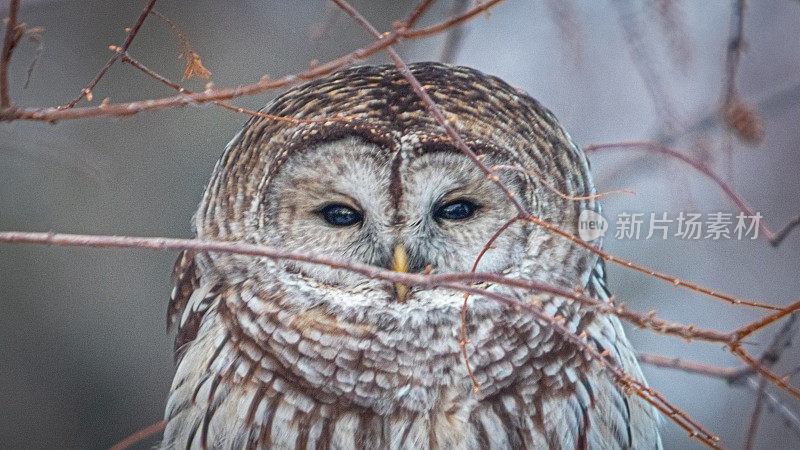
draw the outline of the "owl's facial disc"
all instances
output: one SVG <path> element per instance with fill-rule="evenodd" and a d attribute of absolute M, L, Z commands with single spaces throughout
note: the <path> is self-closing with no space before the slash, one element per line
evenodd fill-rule
<path fill-rule="evenodd" d="M 267 192 L 266 222 L 260 225 L 260 233 L 266 244 L 406 272 L 418 272 L 428 269 L 439 273 L 468 272 L 486 243 L 499 228 L 515 215 L 515 211 L 499 189 L 466 157 L 456 152 L 423 153 L 398 159 L 397 153 L 353 137 L 321 144 L 293 155 L 279 170 Z M 481 260 L 478 271 L 499 271 L 510 266 L 514 257 L 524 245 L 522 226 L 511 226 L 494 244 Z M 348 290 L 354 289 L 369 281 L 360 275 L 311 264 L 295 264 L 290 266 L 316 281 Z M 387 284 L 385 291 L 392 301 L 413 301 L 415 290 L 404 286 Z M 505 182 L 519 191 L 519 181 L 511 175 Z"/>

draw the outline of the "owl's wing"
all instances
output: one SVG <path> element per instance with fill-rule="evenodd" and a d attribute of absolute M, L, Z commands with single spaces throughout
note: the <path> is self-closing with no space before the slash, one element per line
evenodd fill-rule
<path fill-rule="evenodd" d="M 606 394 L 599 401 L 597 407 L 592 410 L 592 423 L 603 423 L 602 429 L 611 430 L 614 436 L 592 436 L 590 431 L 589 442 L 591 448 L 610 448 L 663 449 L 659 431 L 660 419 L 653 407 L 634 395 L 628 397 L 607 377 L 603 377 L 601 382 L 610 384 L 601 391 Z M 639 380 L 645 380 L 633 350 L 625 334 L 620 321 L 616 316 L 606 316 L 586 330 L 600 350 L 609 350 L 627 374 Z M 606 282 L 604 262 L 600 259 L 593 270 L 588 285 L 591 295 L 604 301 L 609 301 L 611 295 Z M 592 441 L 603 440 L 606 445 L 592 446 Z"/>
<path fill-rule="evenodd" d="M 216 290 L 217 286 L 210 283 L 202 283 L 196 269 L 195 254 L 189 250 L 184 250 L 177 259 L 173 268 L 172 276 L 174 285 L 167 310 L 167 330 L 170 331 L 177 326 L 177 331 L 174 348 L 176 361 L 180 356 L 181 349 L 189 342 L 196 338 L 202 319 L 208 309 L 218 298 Z"/>

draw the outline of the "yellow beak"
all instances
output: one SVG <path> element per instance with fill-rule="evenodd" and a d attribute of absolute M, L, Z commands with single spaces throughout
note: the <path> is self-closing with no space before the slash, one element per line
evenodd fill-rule
<path fill-rule="evenodd" d="M 408 258 L 407 253 L 403 245 L 397 245 L 394 249 L 393 259 L 391 269 L 401 273 L 408 273 Z M 406 301 L 409 294 L 408 287 L 399 283 L 395 283 L 395 288 L 398 301 L 402 303 Z"/>

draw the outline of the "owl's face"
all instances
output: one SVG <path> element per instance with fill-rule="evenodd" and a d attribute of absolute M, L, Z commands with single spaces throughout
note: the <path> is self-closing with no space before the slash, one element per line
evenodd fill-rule
<path fill-rule="evenodd" d="M 217 165 L 194 221 L 199 238 L 243 241 L 397 270 L 440 273 L 469 272 L 489 239 L 518 213 L 500 188 L 453 145 L 402 76 L 391 66 L 351 68 L 287 92 L 268 107 L 266 113 L 300 120 L 295 122 L 254 117 L 232 141 Z M 581 210 L 600 208 L 585 196 L 594 191 L 586 158 L 549 111 L 521 92 L 497 79 L 467 68 L 421 62 L 410 69 L 451 120 L 466 143 L 489 166 L 512 166 L 523 170 L 495 172 L 527 211 L 571 234 L 576 234 Z M 360 314 L 365 310 L 400 311 L 399 302 L 428 311 L 437 304 L 456 309 L 462 302 L 459 295 L 440 290 L 410 290 L 406 299 L 396 286 L 325 266 L 236 255 L 211 254 L 200 259 L 200 273 L 230 285 L 247 281 L 259 284 L 263 292 L 283 298 L 284 307 L 302 309 L 324 304 Z M 582 247 L 541 227 L 520 220 L 505 230 L 481 259 L 476 271 L 495 272 L 567 286 L 584 285 L 596 257 Z M 328 120 L 339 115 L 345 120 Z"/>
<path fill-rule="evenodd" d="M 517 214 L 502 192 L 464 155 L 451 151 L 425 152 L 406 159 L 398 157 L 397 153 L 356 137 L 347 137 L 317 145 L 296 154 L 282 166 L 265 195 L 267 206 L 265 220 L 258 233 L 265 243 L 282 248 L 290 248 L 386 268 L 415 272 L 427 270 L 438 273 L 469 271 L 484 246 L 498 229 Z M 507 268 L 524 246 L 521 225 L 505 231 L 479 263 L 478 271 L 497 271 Z M 347 286 L 364 282 L 362 277 L 311 264 L 295 265 L 305 275 L 323 283 Z M 510 173 L 503 176 L 504 183 L 518 194 L 521 187 L 517 175 Z M 398 268 L 397 258 L 407 257 L 406 267 Z M 503 161 L 486 161 L 491 165 Z"/>

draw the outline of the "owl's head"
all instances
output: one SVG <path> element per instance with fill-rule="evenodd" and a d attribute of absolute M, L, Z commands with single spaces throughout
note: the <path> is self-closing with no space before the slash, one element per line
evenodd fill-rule
<path fill-rule="evenodd" d="M 252 119 L 230 144 L 216 168 L 195 220 L 200 238 L 236 240 L 313 253 L 396 270 L 442 273 L 470 271 L 487 241 L 518 213 L 503 192 L 449 140 L 401 75 L 391 66 L 346 69 L 291 91 L 274 101 L 264 112 L 296 120 Z M 498 79 L 468 68 L 421 62 L 410 68 L 471 148 L 488 167 L 499 166 L 496 174 L 528 211 L 570 233 L 576 234 L 581 210 L 598 208 L 594 201 L 563 198 L 590 194 L 593 188 L 585 156 L 572 142 L 551 113 L 525 94 Z M 588 273 L 593 257 L 566 239 L 523 220 L 505 230 L 482 259 L 476 270 L 484 272 L 508 271 L 516 276 L 575 286 Z M 271 277 L 274 270 L 325 286 L 353 290 L 367 282 L 362 276 L 311 264 L 270 262 L 231 264 L 237 257 L 224 257 L 228 277 Z"/>

